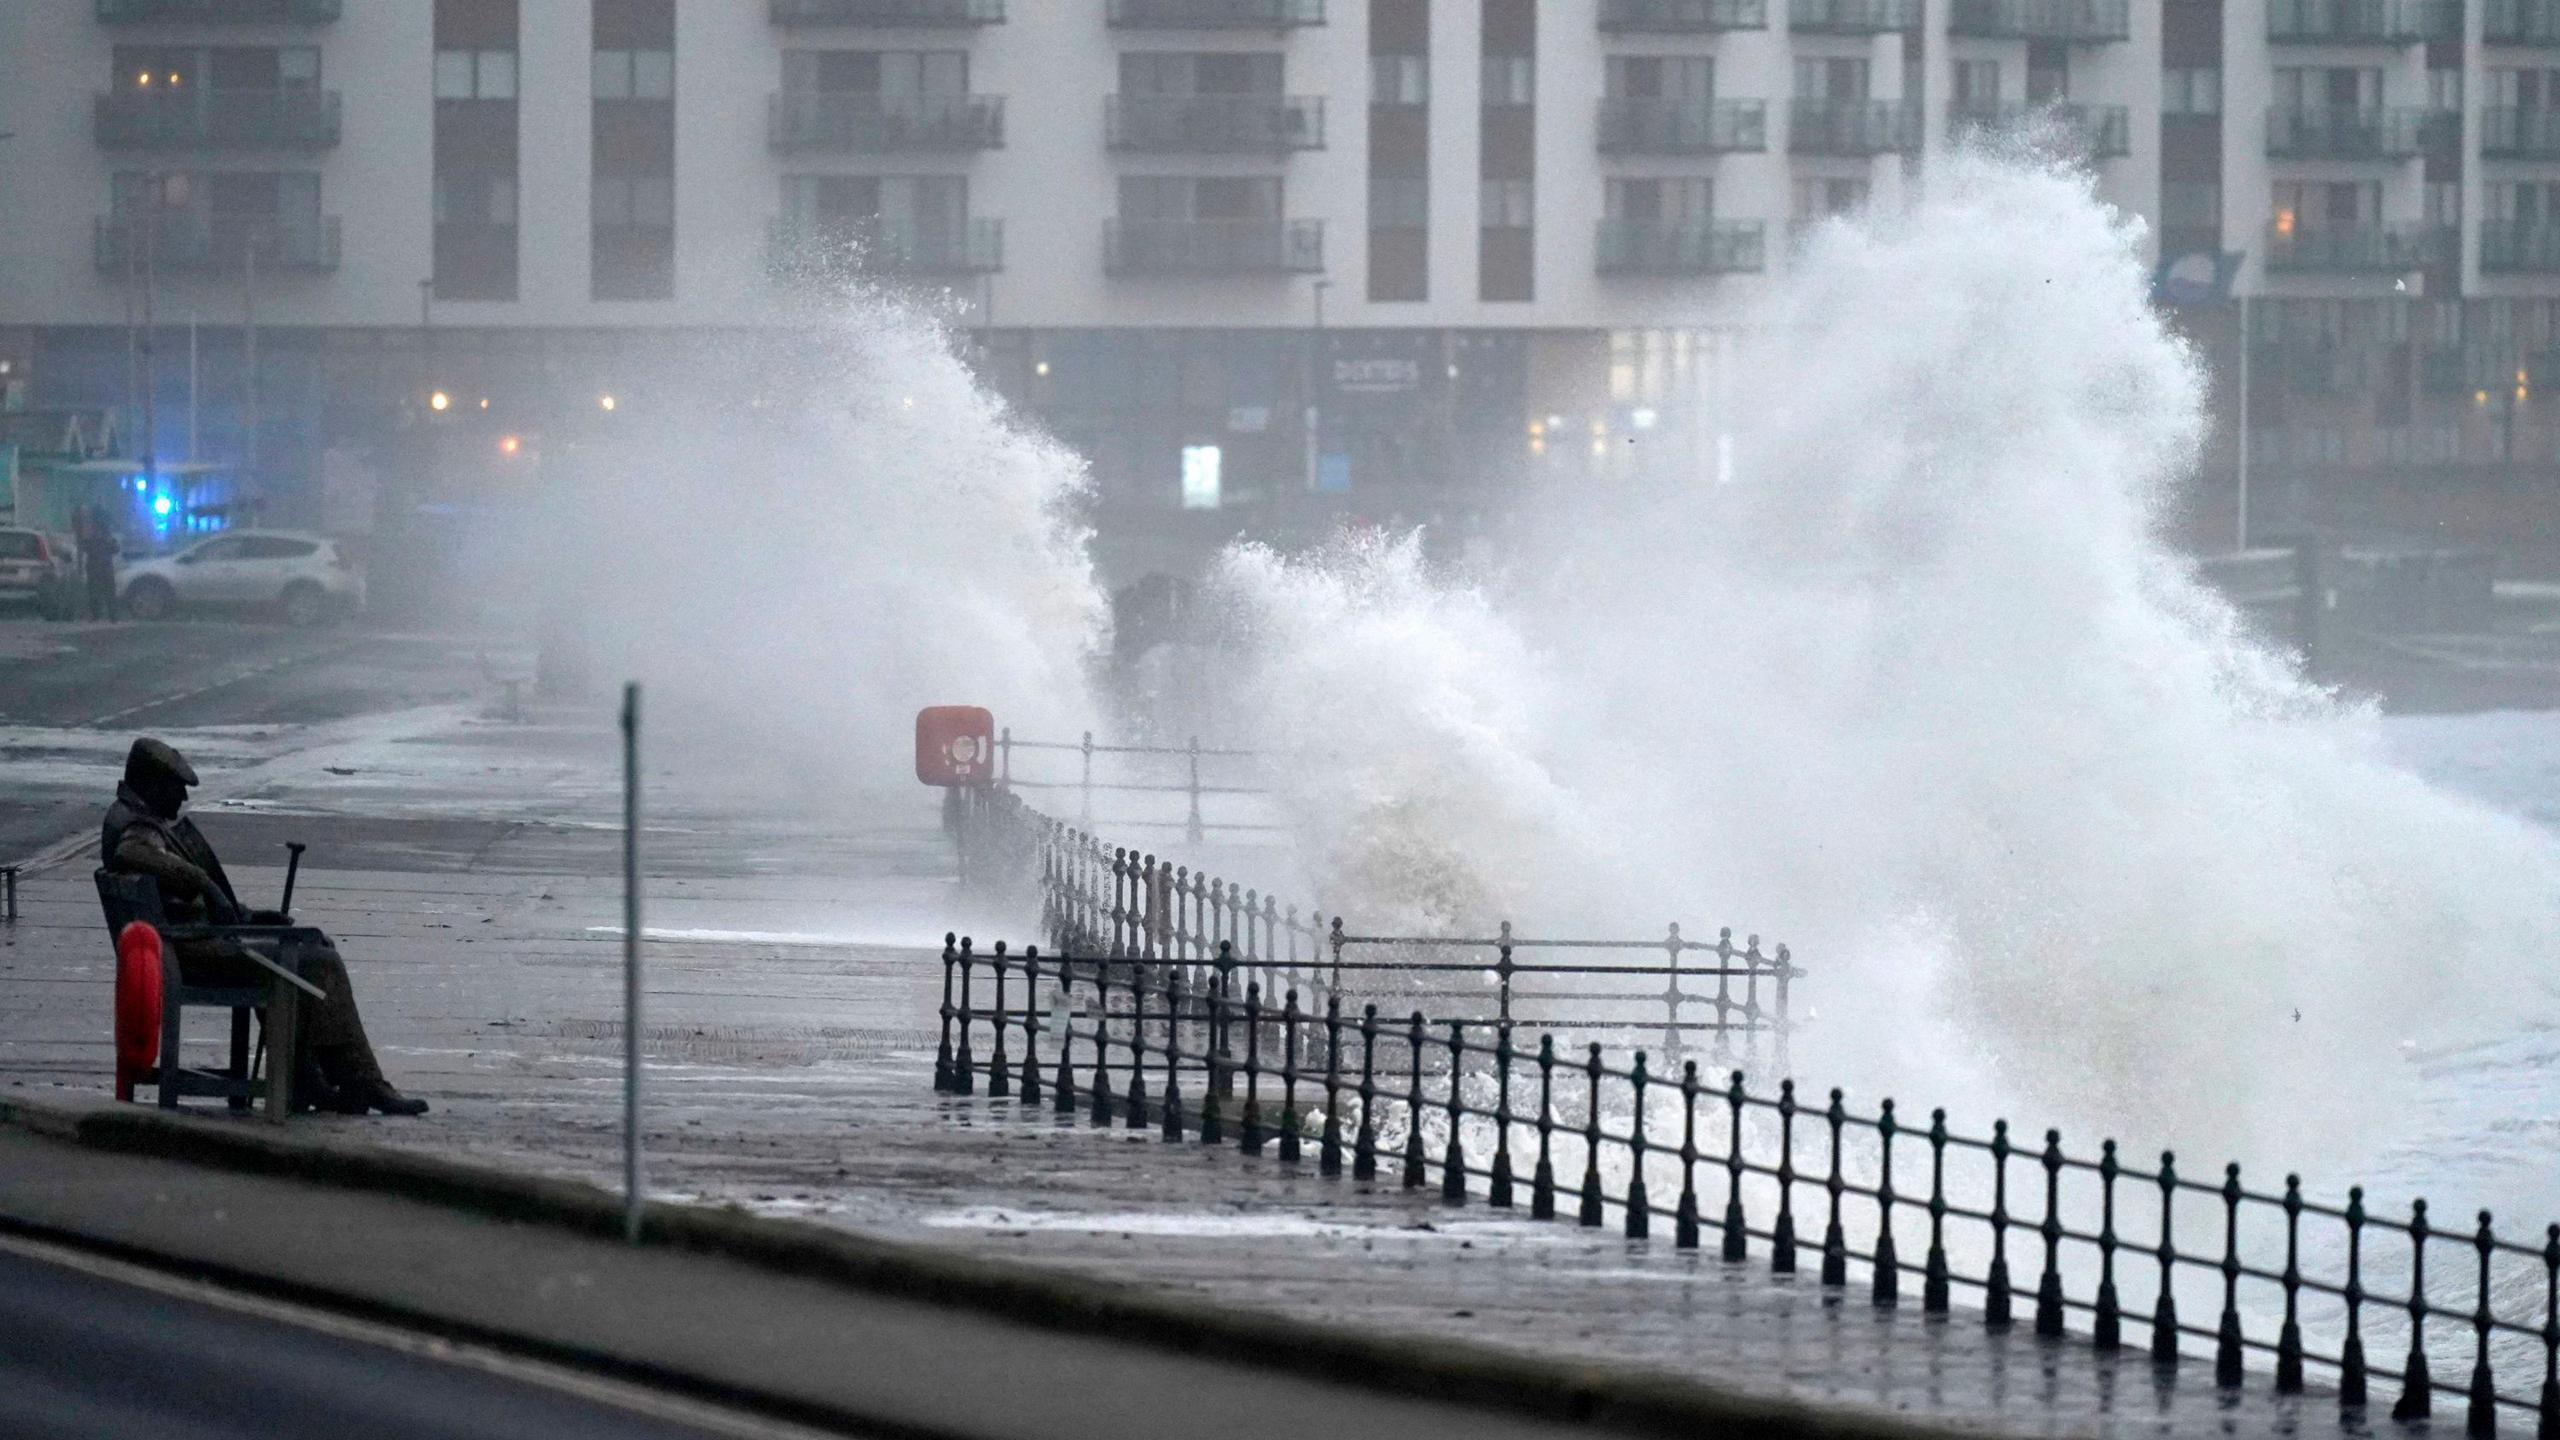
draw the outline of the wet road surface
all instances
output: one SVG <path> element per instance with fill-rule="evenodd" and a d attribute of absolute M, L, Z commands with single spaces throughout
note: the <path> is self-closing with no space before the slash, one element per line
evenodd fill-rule
<path fill-rule="evenodd" d="M 0 1243 L 0 1436 L 74 1440 L 121 1440 L 144 1436 L 189 1436 L 208 1440 L 372 1436 L 393 1440 L 603 1440 L 685 1440 L 767 1432 L 767 1427 L 737 1422 L 706 1427 L 675 1418 L 699 1407 L 660 1406 L 643 1393 L 564 1376 L 549 1384 L 542 1368 L 389 1332 L 177 1282 L 135 1283 L 142 1274 L 118 1276 Z"/>

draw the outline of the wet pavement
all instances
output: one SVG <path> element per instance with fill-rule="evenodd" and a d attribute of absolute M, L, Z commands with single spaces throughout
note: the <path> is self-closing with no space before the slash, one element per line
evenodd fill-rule
<path fill-rule="evenodd" d="M 1286 1314 L 1662 1368 L 1750 1390 L 1920 1416 L 1997 1434 L 2351 1434 L 2325 1395 L 2278 1399 L 2260 1375 L 2235 1399 L 2216 1390 L 2204 1356 L 2172 1371 L 2019 1332 L 1986 1335 L 1977 1319 L 1876 1311 L 1862 1296 L 1649 1242 L 1516 1219 L 1218 1150 L 1092 1127 L 1014 1102 L 943 1098 L 929 1088 L 940 931 L 958 924 L 991 938 L 1012 918 L 968 914 L 926 793 L 894 793 L 820 817 L 790 818 L 722 791 L 718 766 L 652 765 L 648 774 L 649 1156 L 657 1193 L 815 1218 L 905 1240 L 1101 1273 Z M 285 838 L 311 844 L 296 909 L 337 936 L 388 1069 L 437 1108 L 425 1121 L 310 1120 L 329 1131 L 603 1183 L 618 1179 L 621 1035 L 616 743 L 607 700 L 502 721 L 486 686 L 471 700 L 316 724 L 210 775 L 201 821 L 251 899 L 273 895 Z M 29 875 L 21 922 L 0 932 L 0 1084 L 20 1093 L 100 1094 L 109 1081 L 109 957 L 82 853 Z M 120 751 L 121 732 L 64 731 L 58 748 Z"/>

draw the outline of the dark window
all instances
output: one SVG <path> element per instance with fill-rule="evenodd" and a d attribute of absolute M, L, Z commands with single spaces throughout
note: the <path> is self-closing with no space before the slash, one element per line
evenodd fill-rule
<path fill-rule="evenodd" d="M 1482 32 L 1482 106 L 1479 136 L 1482 189 L 1480 204 L 1479 299 L 1488 302 L 1526 302 L 1534 298 L 1535 65 L 1537 8 L 1535 0 L 1484 0 Z"/>
<path fill-rule="evenodd" d="M 517 0 L 435 0 L 432 88 L 434 103 L 432 202 L 434 297 L 445 300 L 514 300 L 518 289 L 517 177 L 518 173 Z"/>
<path fill-rule="evenodd" d="M 591 170 L 592 218 L 591 296 L 598 300 L 670 299 L 674 281 L 673 120 L 675 66 L 672 0 L 596 0 L 593 15 Z"/>
<path fill-rule="evenodd" d="M 250 560 L 277 560 L 303 558 L 312 555 L 318 548 L 315 542 L 268 536 L 252 536 L 243 538 L 240 558 Z"/>
<path fill-rule="evenodd" d="M 1428 300 L 1428 191 L 1430 0 L 1372 0 L 1368 8 L 1371 66 L 1367 291 L 1370 301 L 1412 303 Z"/>

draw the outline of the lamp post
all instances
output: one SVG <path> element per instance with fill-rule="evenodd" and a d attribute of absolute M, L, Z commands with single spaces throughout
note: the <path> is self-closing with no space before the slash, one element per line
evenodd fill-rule
<path fill-rule="evenodd" d="M 153 337 L 156 278 L 156 241 L 158 212 L 164 200 L 165 176 L 156 168 L 146 172 L 142 227 L 141 297 L 139 351 L 142 385 L 142 455 L 146 495 L 155 508 L 158 498 L 156 444 L 156 380 Z"/>
<path fill-rule="evenodd" d="M 2239 344 L 2237 425 L 2235 551 L 2244 553 L 2249 547 L 2249 492 L 2251 449 L 2250 411 L 2251 393 L 2251 360 L 2254 339 L 2251 326 L 2251 297 L 2245 290 L 2237 295 L 2240 337 Z"/>
<path fill-rule="evenodd" d="M 1328 278 L 1318 277 L 1311 284 L 1313 320 L 1306 377 L 1305 433 L 1306 439 L 1306 489 L 1311 493 L 1321 489 L 1321 413 L 1319 390 L 1325 329 L 1325 296 L 1332 283 Z"/>

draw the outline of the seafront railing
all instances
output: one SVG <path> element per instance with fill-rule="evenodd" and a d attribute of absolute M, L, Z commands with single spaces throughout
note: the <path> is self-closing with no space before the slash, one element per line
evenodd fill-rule
<path fill-rule="evenodd" d="M 1712 941 L 1691 938 L 1674 922 L 1659 937 L 1524 937 L 1503 921 L 1487 936 L 1360 934 L 1340 916 L 1282 905 L 1275 896 L 1122 846 L 1045 816 L 1006 790 L 973 791 L 962 826 L 963 850 L 979 854 L 971 874 L 1037 886 L 1041 931 L 1052 951 L 1184 963 L 1207 961 L 1224 945 L 1245 966 L 1275 966 L 1273 986 L 1298 990 L 1316 1005 L 1328 994 L 1358 994 L 1502 1024 L 1531 1025 L 1616 1041 L 1656 1034 L 1669 1054 L 1708 1043 L 1719 1056 L 1788 1063 L 1794 983 L 1806 976 L 1784 944 L 1765 951 L 1759 938 L 1720 928 Z"/>
<path fill-rule="evenodd" d="M 936 1088 L 1006 1097 L 1243 1150 L 1371 1181 L 1385 1168 L 1403 1187 L 1561 1218 L 1650 1238 L 1659 1222 L 1683 1250 L 1711 1241 L 1734 1263 L 1761 1251 L 1778 1274 L 1815 1264 L 1824 1286 L 1847 1287 L 1854 1268 L 1874 1303 L 1948 1314 L 1961 1295 L 1996 1330 L 2027 1318 L 2041 1337 L 2080 1333 L 2101 1352 L 2141 1347 L 2163 1365 L 2210 1352 L 2216 1384 L 2236 1389 L 2262 1369 L 2280 1394 L 2326 1382 L 2349 1418 L 2384 1400 L 2403 1422 L 2431 1416 L 2439 1395 L 2459 1399 L 2468 1435 L 2495 1435 L 2501 1414 L 2533 1416 L 2536 1440 L 2560 1440 L 2560 1225 L 2545 1226 L 2539 1246 L 2499 1232 L 2485 1209 L 2472 1224 L 2442 1229 L 2422 1199 L 2386 1213 L 2353 1187 L 2342 1203 L 2312 1198 L 2291 1173 L 2278 1191 L 2248 1184 L 2234 1163 L 2216 1180 L 2131 1162 L 2107 1139 L 2095 1155 L 2012 1138 L 2005 1119 L 1984 1135 L 1953 1129 L 1943 1108 L 1915 1125 L 1887 1098 L 1869 1112 L 1751 1076 L 1788 1071 L 1789 990 L 1806 972 L 1754 940 L 1546 941 L 1513 937 L 1378 936 L 1052 820 L 1002 788 L 969 792 L 959 827 L 967 874 L 1036 900 L 1047 951 L 947 945 Z M 1619 963 L 1658 948 L 1662 963 Z"/>
<path fill-rule="evenodd" d="M 1389 1014 L 1334 987 L 1308 1004 L 1282 958 L 1248 958 L 1223 937 L 1204 958 L 977 948 L 948 939 L 934 1085 L 1205 1144 L 1226 1144 L 1325 1174 L 1437 1192 L 1444 1203 L 1514 1209 L 1649 1240 L 1663 1226 L 1678 1250 L 1713 1244 L 1731 1264 L 1763 1256 L 1776 1274 L 1815 1266 L 1823 1287 L 1846 1291 L 1855 1269 L 1875 1307 L 1899 1307 L 1915 1284 L 1924 1313 L 1948 1315 L 1962 1291 L 1995 1331 L 2026 1320 L 2040 1337 L 2082 1336 L 2102 1353 L 2141 1346 L 2162 1365 L 2209 1352 L 2217 1385 L 2236 1390 L 2266 1367 L 2279 1394 L 2304 1392 L 2316 1370 L 2350 1420 L 2386 1398 L 2397 1421 L 2425 1419 L 2442 1395 L 2460 1402 L 2467 1435 L 2496 1435 L 2501 1417 L 2530 1418 L 2538 1440 L 2560 1440 L 2560 1225 L 2545 1227 L 2539 1247 L 2500 1236 L 2486 1210 L 2471 1225 L 2439 1230 L 2422 1199 L 2385 1214 L 2352 1188 L 2341 1205 L 2311 1198 L 2292 1174 L 2277 1192 L 2249 1185 L 2235 1163 L 2216 1180 L 2186 1177 L 2166 1151 L 2154 1167 L 2128 1162 L 2110 1139 L 2091 1157 L 2047 1129 L 2040 1144 L 2012 1139 L 2006 1120 L 1983 1135 L 1955 1129 L 1943 1108 L 1914 1124 L 1888 1099 L 1853 1110 L 1840 1089 L 1802 1100 L 1795 1079 L 1755 1084 L 1740 1067 L 1715 1076 L 1691 1057 L 1655 1069 L 1648 1049 L 1525 1040 L 1516 1021 Z M 2180 1290 L 2214 1296 L 2212 1324 L 2190 1320 Z"/>

